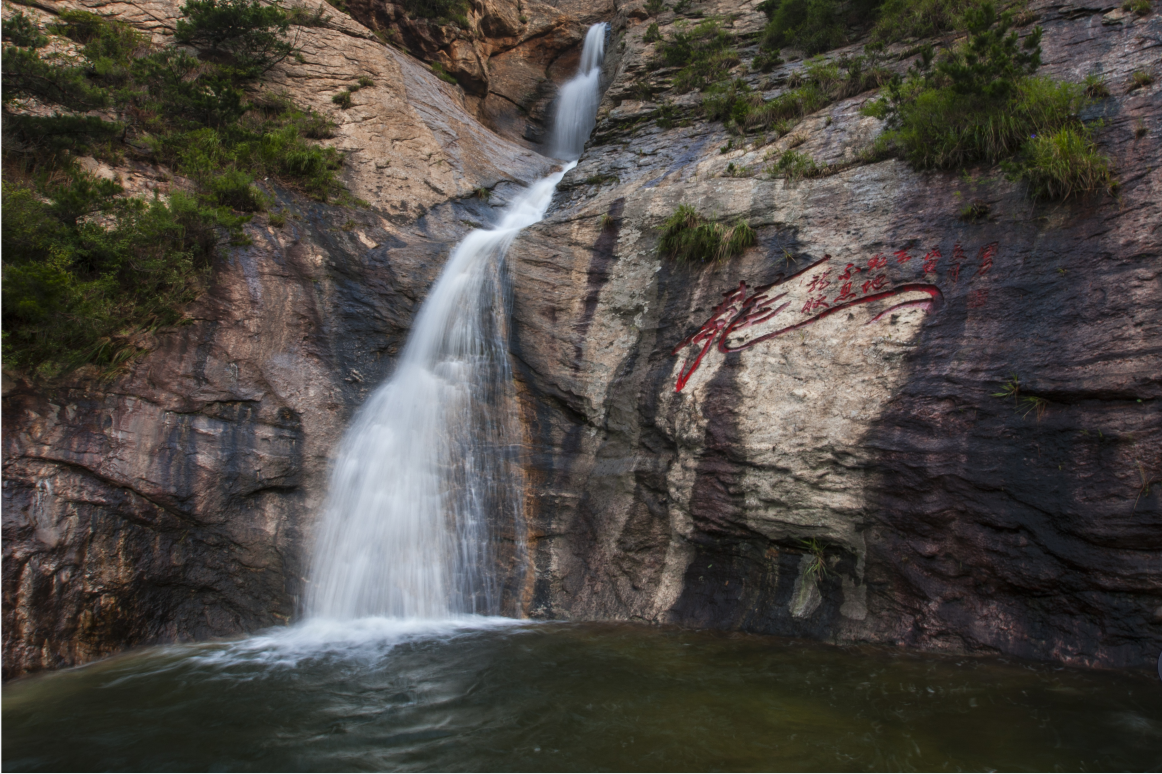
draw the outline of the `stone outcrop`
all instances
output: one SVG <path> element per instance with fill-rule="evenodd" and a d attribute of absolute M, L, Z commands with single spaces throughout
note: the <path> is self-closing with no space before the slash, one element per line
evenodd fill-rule
<path fill-rule="evenodd" d="M 582 2 L 578 0 L 518 0 L 474 0 L 464 20 L 468 26 L 409 15 L 404 5 L 378 0 L 354 0 L 346 5 L 352 16 L 380 35 L 423 60 L 440 65 L 463 89 L 466 106 L 484 123 L 506 137 L 538 145 L 545 135 L 548 111 L 558 85 L 568 79 L 576 69 L 579 46 L 589 25 L 612 18 L 616 9 L 613 0 Z"/>
<path fill-rule="evenodd" d="M 238 634 L 292 619 L 304 584 L 306 555 L 332 452 L 353 411 L 390 370 L 416 311 L 456 239 L 494 213 L 474 191 L 489 188 L 494 206 L 551 166 L 527 147 L 539 137 L 553 84 L 571 72 L 587 24 L 612 19 L 607 94 L 591 147 L 564 180 L 550 217 L 518 238 L 509 255 L 513 284 L 513 357 L 526 428 L 530 569 L 525 608 L 530 617 L 651 621 L 968 652 L 998 652 L 1084 665 L 1144 666 L 1162 636 L 1162 413 L 1159 85 L 1131 89 L 1131 72 L 1157 69 L 1158 16 L 1039 0 L 1030 9 L 1045 30 L 1045 73 L 1073 80 L 1100 70 L 1114 93 L 1092 109 L 1106 121 L 1098 136 L 1123 181 L 1117 197 L 1038 205 L 994 170 L 921 175 L 899 161 L 859 162 L 882 125 L 858 112 L 871 93 L 842 100 L 803 120 L 789 137 L 733 145 L 721 124 L 694 119 L 664 131 L 636 85 L 665 78 L 650 66 L 642 3 L 474 3 L 469 36 L 401 16 L 397 6 L 356 2 L 322 26 L 298 30 L 304 61 L 283 63 L 266 85 L 335 118 L 346 187 L 368 207 L 315 204 L 267 183 L 288 223 L 277 229 L 262 215 L 247 227 L 254 244 L 221 257 L 210 290 L 189 309 L 186 324 L 142 341 L 152 351 L 119 377 L 48 391 L 4 374 L 3 596 L 4 676 L 83 662 L 135 645 Z M 758 232 L 758 246 L 718 266 L 679 266 L 657 256 L 658 224 L 682 202 L 718 218 L 746 217 Z M 179 2 L 87 3 L 83 6 L 130 21 L 165 42 Z M 761 173 L 765 156 L 792 146 L 838 171 L 821 179 L 790 182 Z M 763 25 L 756 7 L 706 3 L 698 11 L 730 14 L 730 31 L 745 38 Z M 804 63 L 795 60 L 768 75 L 739 72 L 773 96 Z M 362 76 L 373 81 L 342 111 L 330 97 Z M 461 86 L 450 86 L 395 44 L 442 63 Z M 112 170 L 152 187 L 149 168 Z M 885 292 L 895 293 L 821 317 L 820 312 Z M 988 205 L 981 219 L 961 219 L 971 201 Z M 40 14 L 77 5 L 36 0 Z M 994 397 L 1016 377 L 1017 397 Z M 669 95 L 679 111 L 697 97 Z"/>
<path fill-rule="evenodd" d="M 3 591 L 4 676 L 87 661 L 134 645 L 222 636 L 284 622 L 295 614 L 305 571 L 304 547 L 325 490 L 329 456 L 354 408 L 390 370 L 420 302 L 438 274 L 450 246 L 472 226 L 490 221 L 492 210 L 473 192 L 490 188 L 494 201 L 549 170 L 547 160 L 488 131 L 466 112 L 459 91 L 338 13 L 325 27 L 300 30 L 304 63 L 286 62 L 266 85 L 333 117 L 338 125 L 332 143 L 345 151 L 344 183 L 370 207 L 350 208 L 309 202 L 268 183 L 287 225 L 276 229 L 262 215 L 246 228 L 254 244 L 230 251 L 216 263 L 210 290 L 187 310 L 185 325 L 141 341 L 150 352 L 116 380 L 82 382 L 47 392 L 8 373 L 4 384 Z M 84 6 L 138 24 L 164 43 L 180 3 Z M 354 94 L 354 107 L 339 111 L 329 97 L 362 75 L 376 83 Z M 141 165 L 105 171 L 123 177 L 131 190 L 158 184 Z M 41 2 L 46 15 L 74 6 Z"/>
<path fill-rule="evenodd" d="M 720 124 L 697 120 L 663 131 L 653 122 L 660 103 L 633 101 L 634 84 L 666 75 L 651 72 L 644 20 L 622 19 L 610 84 L 591 148 L 563 182 L 561 202 L 546 220 L 525 232 L 509 254 L 515 292 L 514 350 L 531 430 L 532 545 L 536 577 L 529 591 L 530 615 L 557 618 L 617 618 L 968 652 L 993 652 L 1086 665 L 1149 667 L 1162 640 L 1162 540 L 1159 481 L 1162 476 L 1162 223 L 1158 84 L 1134 89 L 1131 72 L 1156 69 L 1159 18 L 1044 1 L 1029 9 L 1045 30 L 1043 74 L 1078 82 L 1091 71 L 1103 74 L 1113 95 L 1092 108 L 1105 122 L 1097 137 L 1122 175 L 1118 195 L 1040 205 L 993 168 L 957 174 L 916 173 L 897 160 L 855 164 L 883 125 L 857 112 L 870 93 L 834 103 L 776 142 L 733 142 Z M 679 265 L 658 256 L 659 224 L 683 202 L 721 220 L 742 216 L 758 231 L 758 246 L 716 266 Z M 839 171 L 821 179 L 790 182 L 761 173 L 764 157 L 794 147 Z M 804 63 L 792 60 L 769 77 L 738 71 L 773 96 Z M 727 22 L 737 35 L 758 30 L 764 19 L 750 6 Z M 971 222 L 960 214 L 976 200 L 988 216 Z M 1019 380 L 1018 396 L 997 397 L 1011 378 Z"/>

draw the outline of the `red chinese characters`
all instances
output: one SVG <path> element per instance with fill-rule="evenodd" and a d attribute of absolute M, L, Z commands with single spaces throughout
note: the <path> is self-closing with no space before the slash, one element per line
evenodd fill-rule
<path fill-rule="evenodd" d="M 911 260 L 912 256 L 905 250 L 900 250 L 895 252 L 894 253 L 898 264 L 903 264 Z"/>
<path fill-rule="evenodd" d="M 724 298 L 700 329 L 677 345 L 672 353 L 676 355 L 691 344 L 697 349 L 682 363 L 674 390 L 681 391 L 716 342 L 719 351 L 725 354 L 740 351 L 814 323 L 830 315 L 853 306 L 886 299 L 906 293 L 919 292 L 928 297 L 905 301 L 894 305 L 876 315 L 869 324 L 896 310 L 908 307 L 919 307 L 930 310 L 942 300 L 942 292 L 934 285 L 923 283 L 911 283 L 888 288 L 888 277 L 883 273 L 862 284 L 863 296 L 856 292 L 854 281 L 840 282 L 840 292 L 829 303 L 822 291 L 831 285 L 830 269 L 814 274 L 808 274 L 831 258 L 826 257 L 792 276 L 749 292 L 745 282 L 740 282 L 738 288 L 724 294 Z M 801 276 L 811 276 L 811 281 L 807 288 L 809 294 L 800 312 L 811 316 L 807 319 L 735 344 L 731 343 L 732 337 L 742 331 L 770 320 L 790 306 L 790 300 L 777 305 L 788 293 L 776 293 L 779 287 Z M 841 278 L 862 271 L 849 263 Z M 887 260 L 879 256 L 885 265 Z"/>
<path fill-rule="evenodd" d="M 868 265 L 867 270 L 870 271 L 877 269 L 885 268 L 887 265 L 887 259 L 882 254 L 878 254 L 870 259 Z"/>
<path fill-rule="evenodd" d="M 831 273 L 830 268 L 820 274 L 813 275 L 810 283 L 807 289 L 809 293 L 821 292 L 832 284 L 828 278 Z"/>
<path fill-rule="evenodd" d="M 935 274 L 937 271 L 937 263 L 942 256 L 939 248 L 934 248 L 926 254 L 923 259 L 923 272 L 926 274 Z"/>
<path fill-rule="evenodd" d="M 816 297 L 809 297 L 800 312 L 804 314 L 809 314 L 822 307 L 829 307 L 829 305 L 826 301 L 825 296 L 821 295 Z"/>
<path fill-rule="evenodd" d="M 979 268 L 974 276 L 978 276 L 982 277 L 986 276 L 993 266 L 993 260 L 999 248 L 999 243 L 994 242 L 982 247 L 978 256 L 979 262 Z"/>
<path fill-rule="evenodd" d="M 833 304 L 851 299 L 857 298 L 859 294 L 852 290 L 853 282 L 844 282 L 841 286 L 840 292 L 833 300 Z"/>

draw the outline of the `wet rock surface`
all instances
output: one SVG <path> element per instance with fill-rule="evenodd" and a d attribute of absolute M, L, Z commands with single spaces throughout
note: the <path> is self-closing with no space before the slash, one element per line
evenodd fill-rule
<path fill-rule="evenodd" d="M 216 263 L 210 288 L 186 312 L 186 325 L 142 338 L 150 353 L 112 381 L 83 381 L 49 390 L 6 372 L 4 386 L 3 589 L 4 677 L 88 661 L 135 645 L 229 635 L 286 622 L 296 614 L 306 571 L 306 544 L 325 491 L 330 455 L 355 408 L 390 371 L 414 316 L 454 243 L 471 228 L 491 222 L 495 211 L 474 193 L 486 187 L 500 206 L 511 190 L 545 174 L 549 161 L 490 132 L 466 112 L 457 89 L 441 82 L 425 66 L 383 44 L 358 24 L 332 10 L 327 27 L 302 29 L 298 39 L 305 62 L 285 62 L 265 85 L 336 119 L 335 145 L 346 152 L 343 183 L 369 206 L 346 207 L 307 201 L 268 182 L 266 186 L 287 223 L 279 229 L 261 215 L 246 228 L 253 245 L 226 251 Z M 85 5 L 135 23 L 163 42 L 177 15 L 178 3 Z M 335 90 L 362 75 L 376 82 L 355 95 L 355 106 L 344 111 L 329 102 Z M 135 194 L 155 184 L 156 172 L 136 166 L 103 171 L 121 177 Z M 73 6 L 44 3 L 44 17 Z"/>
<path fill-rule="evenodd" d="M 1084 665 L 1149 668 L 1162 638 L 1162 541 L 1159 487 L 1147 484 L 1162 474 L 1162 264 L 1160 194 L 1158 85 L 1132 89 L 1130 73 L 1157 67 L 1158 14 L 1103 22 L 1108 8 L 1033 3 L 1031 19 L 1045 28 L 1043 74 L 1076 82 L 1090 72 L 1103 73 L 1113 94 L 1090 109 L 1105 120 L 1097 139 L 1122 176 L 1119 194 L 1060 204 L 1036 204 L 996 169 L 970 169 L 962 175 L 913 172 L 900 161 L 857 162 L 883 125 L 857 111 L 873 92 L 832 103 L 777 140 L 739 143 L 718 124 L 694 118 L 663 131 L 654 120 L 664 98 L 689 115 L 697 96 L 662 94 L 651 103 L 634 99 L 636 84 L 665 78 L 648 64 L 651 46 L 640 41 L 648 21 L 624 15 L 616 32 L 625 43 L 606 63 L 612 79 L 590 149 L 564 181 L 557 210 L 521 236 L 510 254 L 515 292 L 514 348 L 530 426 L 535 580 L 528 591 L 532 616 L 644 620 L 849 641 L 873 640 L 955 652 L 997 652 Z M 658 226 L 681 203 L 723 220 L 743 215 L 758 232 L 758 246 L 713 267 L 678 265 L 657 256 Z M 765 159 L 790 147 L 839 170 L 821 179 L 790 182 L 761 173 Z M 803 62 L 793 60 L 766 76 L 739 72 L 770 96 L 781 92 Z M 762 26 L 758 12 L 745 9 L 726 24 L 742 36 Z M 983 203 L 988 215 L 972 221 L 961 215 L 970 202 Z M 1018 396 L 996 397 L 1012 377 L 1020 383 Z M 861 299 L 894 288 L 900 292 L 865 305 Z"/>
<path fill-rule="evenodd" d="M 390 371 L 416 311 L 457 238 L 490 220 L 514 187 L 543 175 L 551 163 L 533 153 L 554 84 L 572 70 L 586 25 L 611 17 L 607 95 L 590 148 L 562 183 L 553 212 L 512 247 L 514 365 L 525 418 L 531 562 L 524 609 L 533 617 L 639 620 L 958 651 L 992 651 L 1079 664 L 1133 668 L 1151 664 L 1162 633 L 1162 540 L 1159 484 L 1162 466 L 1159 87 L 1131 88 L 1131 72 L 1158 68 L 1159 15 L 1117 15 L 1115 6 L 1030 5 L 1045 34 L 1044 72 L 1067 80 L 1103 72 L 1113 94 L 1092 108 L 1106 122 L 1097 137 L 1120 171 L 1119 197 L 1036 205 L 994 169 L 923 175 L 894 160 L 860 164 L 859 154 L 883 128 L 858 110 L 871 93 L 843 99 L 802 120 L 788 137 L 732 145 L 724 127 L 694 117 L 697 95 L 671 95 L 679 125 L 660 130 L 658 107 L 634 86 L 667 77 L 650 65 L 642 4 L 523 4 L 527 24 L 506 4 L 475 5 L 471 17 L 485 37 L 470 40 L 400 20 L 396 6 L 355 4 L 320 27 L 301 30 L 303 60 L 275 70 L 271 85 L 337 120 L 336 146 L 347 152 L 343 181 L 368 207 L 319 205 L 267 184 L 288 224 L 276 229 L 261 216 L 247 228 L 254 244 L 223 256 L 185 326 L 152 335 L 147 355 L 119 378 L 48 391 L 4 375 L 4 676 L 83 662 L 139 644 L 238 634 L 294 618 L 331 455 L 353 411 Z M 716 267 L 679 266 L 657 256 L 658 224 L 682 202 L 718 218 L 746 217 L 758 232 L 758 246 Z M 167 39 L 177 2 L 88 4 Z M 761 173 L 769 155 L 792 147 L 838 170 L 825 178 L 790 182 Z M 763 18 L 754 7 L 702 5 L 696 11 L 732 14 L 727 28 L 752 44 Z M 459 88 L 375 35 L 395 29 L 429 61 L 445 62 Z M 792 60 L 769 74 L 738 73 L 773 97 L 804 63 Z M 361 76 L 374 80 L 341 111 L 330 97 Z M 905 288 L 780 333 L 844 302 Z M 959 213 L 974 200 L 988 205 L 985 217 L 969 223 Z M 1018 399 L 994 397 L 1015 373 Z M 37 0 L 45 14 L 75 6 Z M 898 45 L 890 67 L 907 66 Z"/>

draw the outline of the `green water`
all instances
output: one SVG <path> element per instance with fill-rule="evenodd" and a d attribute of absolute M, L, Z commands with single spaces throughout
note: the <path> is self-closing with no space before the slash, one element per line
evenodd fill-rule
<path fill-rule="evenodd" d="M 459 625 L 365 621 L 354 625 L 299 627 L 237 642 L 150 649 L 73 670 L 10 682 L 3 689 L 3 770 L 946 770 L 1157 770 L 1162 763 L 1162 684 L 1151 674 L 1110 674 L 980 659 L 923 656 L 884 649 L 831 647 L 772 638 L 610 624 L 524 624 L 479 619 Z"/>

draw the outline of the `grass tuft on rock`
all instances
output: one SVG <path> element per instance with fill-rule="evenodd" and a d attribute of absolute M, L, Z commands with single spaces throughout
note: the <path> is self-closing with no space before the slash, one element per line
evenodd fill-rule
<path fill-rule="evenodd" d="M 1084 127 L 1068 126 L 1052 134 L 1034 138 L 1025 144 L 1021 156 L 1008 167 L 1015 176 L 1023 178 L 1029 183 L 1031 196 L 1051 200 L 1063 200 L 1079 194 L 1097 191 L 1113 193 L 1118 185 L 1108 158 L 1099 152 Z"/>
<path fill-rule="evenodd" d="M 674 213 L 661 225 L 662 235 L 659 245 L 659 254 L 680 262 L 716 263 L 740 254 L 746 249 L 756 244 L 756 233 L 743 218 L 738 218 L 728 224 L 713 222 L 703 218 L 691 205 L 680 205 Z"/>

